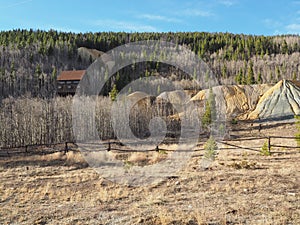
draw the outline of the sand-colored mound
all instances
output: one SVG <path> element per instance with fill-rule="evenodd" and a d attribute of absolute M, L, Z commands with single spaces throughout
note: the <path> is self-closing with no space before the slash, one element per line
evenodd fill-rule
<path fill-rule="evenodd" d="M 238 85 L 224 86 L 223 89 L 224 96 L 226 103 L 226 114 L 234 117 L 236 116 L 240 118 L 241 119 L 245 118 L 245 114 L 255 109 L 257 103 L 262 95 L 273 86 L 267 84 L 263 84 L 261 85 Z"/>
<path fill-rule="evenodd" d="M 177 90 L 176 91 L 164 92 L 159 95 L 158 98 L 162 98 L 169 102 L 173 104 L 185 104 L 189 99 L 188 95 L 183 91 Z"/>
<path fill-rule="evenodd" d="M 103 53 L 104 52 L 94 49 L 89 49 L 85 47 L 81 47 L 77 49 L 78 53 L 83 59 L 87 60 L 91 59 L 89 58 L 91 57 L 93 61 L 100 57 Z"/>
<path fill-rule="evenodd" d="M 260 98 L 255 110 L 248 115 L 248 119 L 255 119 L 278 118 L 287 116 L 300 115 L 300 88 L 297 82 L 286 80 L 281 80 L 274 86 L 264 93 L 264 95 Z"/>
<path fill-rule="evenodd" d="M 132 93 L 128 95 L 127 94 L 127 99 L 133 102 L 136 102 L 142 99 L 149 97 L 149 95 L 147 93 L 139 91 L 137 91 Z"/>
<path fill-rule="evenodd" d="M 273 85 L 263 84 L 261 85 L 233 85 L 217 86 L 212 88 L 213 93 L 215 94 L 216 104 L 219 105 L 219 110 L 226 110 L 226 118 L 237 117 L 241 119 L 245 119 L 247 115 L 250 111 L 254 110 L 259 99 L 266 91 L 272 87 Z M 193 102 L 201 102 L 208 98 L 209 91 L 208 89 L 202 90 L 195 95 L 191 100 Z"/>
<path fill-rule="evenodd" d="M 215 96 L 217 114 L 226 115 L 226 119 L 234 118 L 243 119 L 258 119 L 277 118 L 296 115 L 300 115 L 300 83 L 295 81 L 283 80 L 274 85 L 269 84 L 255 85 L 230 85 L 218 86 L 211 88 Z M 186 107 L 190 104 L 196 105 L 199 115 L 203 114 L 205 100 L 208 99 L 209 93 L 209 89 L 198 91 L 198 93 L 188 101 L 189 97 L 180 91 L 166 92 L 163 93 L 155 99 L 155 96 L 149 96 L 145 93 L 141 92 L 136 92 L 127 96 L 129 99 L 135 102 L 135 109 L 139 109 L 139 113 L 149 113 L 149 108 L 155 108 L 165 112 L 164 114 L 173 118 L 179 118 L 179 113 L 186 112 Z M 176 110 L 170 110 L 175 106 Z"/>
<path fill-rule="evenodd" d="M 176 112 L 181 112 L 184 110 L 185 104 L 189 101 L 190 97 L 183 91 L 179 90 L 175 90 L 177 91 L 164 92 L 159 95 L 156 99 L 157 103 L 163 104 L 166 109 L 166 107 L 168 108 L 173 107 L 178 111 Z"/>
<path fill-rule="evenodd" d="M 204 90 L 199 91 L 196 95 L 191 98 L 191 101 L 202 101 L 206 99 L 206 92 L 209 90 L 206 89 Z"/>

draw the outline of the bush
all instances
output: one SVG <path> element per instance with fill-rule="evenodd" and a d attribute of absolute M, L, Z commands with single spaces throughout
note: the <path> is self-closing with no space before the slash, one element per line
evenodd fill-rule
<path fill-rule="evenodd" d="M 215 160 L 217 153 L 218 148 L 217 144 L 215 140 L 211 135 L 210 137 L 207 141 L 204 146 L 205 153 L 204 154 L 204 158 L 211 160 Z"/>
<path fill-rule="evenodd" d="M 114 84 L 112 89 L 110 93 L 109 91 L 109 95 L 112 101 L 115 101 L 117 97 L 118 93 L 117 87 L 116 84 Z"/>
<path fill-rule="evenodd" d="M 238 120 L 235 118 L 234 117 L 231 121 L 231 124 L 234 125 L 238 124 Z"/>
<path fill-rule="evenodd" d="M 270 156 L 271 154 L 269 150 L 268 143 L 268 141 L 265 141 L 261 149 L 261 154 L 265 156 Z"/>

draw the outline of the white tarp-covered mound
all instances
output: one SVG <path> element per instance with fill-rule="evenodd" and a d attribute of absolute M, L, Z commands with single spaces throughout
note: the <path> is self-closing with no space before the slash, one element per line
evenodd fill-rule
<path fill-rule="evenodd" d="M 299 115 L 300 111 L 300 88 L 297 82 L 286 80 L 281 80 L 274 86 L 264 93 L 264 95 L 260 98 L 255 110 L 248 115 L 248 119 L 259 119 L 276 118 L 288 116 Z"/>

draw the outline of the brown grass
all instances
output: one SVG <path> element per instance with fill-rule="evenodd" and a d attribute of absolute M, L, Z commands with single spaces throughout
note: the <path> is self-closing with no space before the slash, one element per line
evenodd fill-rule
<path fill-rule="evenodd" d="M 202 152 L 195 154 L 186 166 L 178 173 L 178 177 L 172 177 L 158 184 L 139 187 L 124 186 L 105 180 L 91 168 L 87 167 L 79 152 L 70 152 L 66 155 L 59 153 L 44 155 L 37 155 L 6 157 L 0 158 L 0 224 L 163 224 L 256 224 L 300 224 L 300 209 L 299 180 L 300 170 L 299 166 L 300 150 L 290 149 L 282 153 L 277 153 L 270 156 L 264 156 L 257 152 L 241 150 L 228 150 L 220 151 L 215 162 L 208 168 L 204 170 L 200 165 Z M 137 153 L 127 158 L 134 162 L 139 162 L 146 159 L 143 155 Z M 155 157 L 160 158 L 159 152 L 157 156 L 151 156 L 155 162 Z"/>

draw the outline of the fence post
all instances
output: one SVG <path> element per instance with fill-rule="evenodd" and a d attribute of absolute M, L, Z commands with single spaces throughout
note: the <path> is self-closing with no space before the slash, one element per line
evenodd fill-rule
<path fill-rule="evenodd" d="M 108 142 L 108 147 L 107 151 L 110 151 L 111 149 L 111 144 L 112 143 Z"/>
<path fill-rule="evenodd" d="M 65 155 L 68 151 L 68 142 L 65 142 L 65 148 L 64 153 Z"/>
<path fill-rule="evenodd" d="M 271 137 L 269 135 L 268 140 L 268 151 L 270 155 L 271 153 Z"/>

